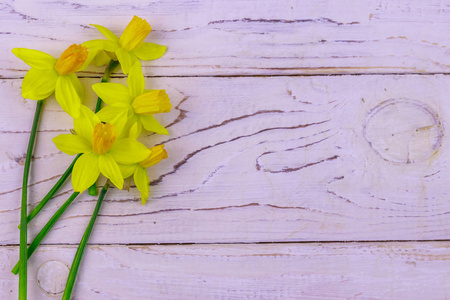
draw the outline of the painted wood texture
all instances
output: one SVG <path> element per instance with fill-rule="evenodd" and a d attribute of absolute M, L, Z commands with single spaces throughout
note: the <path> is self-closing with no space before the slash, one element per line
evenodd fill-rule
<path fill-rule="evenodd" d="M 14 47 L 37 48 L 56 56 L 70 44 L 102 37 L 89 23 L 103 24 L 119 35 L 134 13 L 149 20 L 153 28 L 148 40 L 168 46 L 168 52 L 159 60 L 144 63 L 147 87 L 167 90 L 175 109 L 158 119 L 169 128 L 170 137 L 148 134 L 141 140 L 149 146 L 164 142 L 170 158 L 151 169 L 151 200 L 142 207 L 135 185 L 128 191 L 111 190 L 99 215 L 73 299 L 154 299 L 447 299 L 449 286 L 448 245 L 450 230 L 449 179 L 449 99 L 449 1 L 271 1 L 118 1 L 7 1 L 0 2 L 0 95 L 3 103 L 0 113 L 0 299 L 17 299 L 17 278 L 9 272 L 18 257 L 20 188 L 24 159 L 35 103 L 20 96 L 21 79 L 29 68 L 9 52 Z M 39 285 L 51 290 L 60 289 L 72 257 L 97 200 L 84 194 L 67 210 L 30 263 L 30 299 L 54 299 L 43 292 Z M 29 183 L 30 209 L 34 207 L 62 174 L 72 159 L 55 148 L 51 138 L 72 128 L 72 122 L 52 98 L 46 101 Z M 30 240 L 72 192 L 68 182 L 44 211 L 31 223 Z M 87 105 L 93 108 L 95 96 L 89 85 L 100 81 L 101 68 L 91 68 L 80 75 L 87 92 Z M 117 73 L 112 81 L 126 83 L 122 75 Z"/>
<path fill-rule="evenodd" d="M 187 243 L 362 240 L 402 240 L 447 239 L 450 219 L 447 187 L 449 152 L 448 125 L 450 106 L 446 105 L 450 79 L 444 75 L 416 76 L 367 76 L 232 78 L 155 78 L 147 80 L 150 87 L 166 88 L 175 106 L 171 113 L 162 116 L 161 122 L 168 125 L 170 137 L 151 135 L 142 140 L 145 144 L 165 143 L 170 158 L 151 169 L 151 198 L 145 207 L 140 204 L 138 191 L 132 186 L 130 192 L 114 190 L 110 192 L 91 241 L 95 243 Z M 21 166 L 34 101 L 22 101 L 19 95 L 20 80 L 6 80 L 1 89 L 17 96 L 9 101 L 10 109 L 2 112 L 2 143 L 11 145 L 1 156 L 2 170 L 5 174 L 1 189 L 0 212 L 3 244 L 17 244 L 17 222 L 19 206 Z M 53 185 L 73 158 L 57 151 L 51 140 L 55 135 L 68 131 L 73 125 L 51 98 L 43 116 L 31 180 L 30 207 L 34 207 L 48 189 Z M 75 231 L 84 227 L 95 204 L 96 198 L 84 196 L 75 202 L 45 242 L 52 243 L 78 243 L 79 234 L 68 235 L 66 230 Z M 71 194 L 71 185 L 67 184 L 52 205 L 32 223 L 32 231 L 43 226 L 52 213 Z M 86 87 L 97 80 L 83 80 Z"/>
<path fill-rule="evenodd" d="M 449 292 L 450 270 L 448 243 L 433 242 L 429 243 L 376 243 L 356 244 L 352 243 L 312 244 L 221 245 L 161 246 L 93 246 L 87 248 L 82 271 L 77 282 L 77 289 L 73 299 L 119 300 L 126 299 L 398 299 L 447 299 Z M 30 266 L 30 281 L 31 291 L 37 299 L 55 299 L 39 289 L 44 271 L 38 267 L 52 259 L 63 266 L 70 263 L 76 250 L 75 246 L 45 246 L 40 249 Z M 17 299 L 17 294 L 13 289 L 17 284 L 17 278 L 0 271 L 0 281 L 9 299 Z M 17 247 L 0 248 L 0 253 L 6 263 L 12 265 L 15 261 Z M 59 282 L 58 274 L 45 274 L 54 282 Z"/>
<path fill-rule="evenodd" d="M 450 66 L 449 46 L 450 14 L 447 1 L 436 0 L 396 1 L 369 0 L 361 1 L 278 1 L 274 0 L 212 1 L 177 0 L 167 1 L 134 1 L 112 0 L 107 2 L 87 0 L 57 1 L 19 1 L 7 0 L 2 2 L 0 9 L 0 35 L 3 42 L 0 47 L 2 77 L 22 77 L 28 68 L 23 64 L 19 64 L 10 52 L 11 46 L 41 49 L 56 55 L 69 44 L 102 37 L 96 29 L 86 25 L 91 23 L 106 25 L 119 35 L 134 13 L 148 18 L 153 28 L 149 37 L 152 41 L 167 45 L 169 50 L 163 59 L 146 64 L 145 73 L 149 75 L 184 76 L 212 75 L 337 74 L 346 73 L 410 73 L 449 72 Z M 85 73 L 90 76 L 101 74 L 102 70 L 98 68 L 96 73 Z"/>

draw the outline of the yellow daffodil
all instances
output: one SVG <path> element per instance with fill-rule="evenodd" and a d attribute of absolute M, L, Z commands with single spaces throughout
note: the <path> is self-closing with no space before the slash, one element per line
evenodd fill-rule
<path fill-rule="evenodd" d="M 83 45 L 95 51 L 104 50 L 112 58 L 119 61 L 124 74 L 128 74 L 132 66 L 138 59 L 149 60 L 160 58 L 164 53 L 167 47 L 153 43 L 143 42 L 151 30 L 151 27 L 147 21 L 141 18 L 134 16 L 119 38 L 107 28 L 100 25 L 90 24 L 97 28 L 107 39 L 107 40 L 98 39 L 85 42 Z"/>
<path fill-rule="evenodd" d="M 126 113 L 128 117 L 128 122 L 126 128 L 127 133 L 133 124 L 137 124 L 139 134 L 143 126 L 146 130 L 167 135 L 168 131 L 153 117 L 153 114 L 170 112 L 171 108 L 170 99 L 164 90 L 144 90 L 145 81 L 139 61 L 131 68 L 130 73 L 127 79 L 127 86 L 117 83 L 99 83 L 92 86 L 97 95 L 108 105 L 98 112 L 98 116 L 102 121 L 109 122 L 115 118 L 119 114 Z"/>
<path fill-rule="evenodd" d="M 57 59 L 41 51 L 24 48 L 14 48 L 11 52 L 31 67 L 23 79 L 22 88 L 22 97 L 34 100 L 41 100 L 45 99 L 55 92 L 56 99 L 62 108 L 70 115 L 75 118 L 79 117 L 82 99 L 84 98 L 84 90 L 78 78 L 74 73 L 84 67 L 88 54 L 87 48 L 80 45 L 73 44 L 64 51 L 61 56 Z"/>
<path fill-rule="evenodd" d="M 127 165 L 119 164 L 119 167 L 122 173 L 123 178 L 127 178 L 133 175 L 133 178 L 136 185 L 141 194 L 141 200 L 143 205 L 145 204 L 149 196 L 149 177 L 147 173 L 147 168 L 148 168 L 159 163 L 162 159 L 166 159 L 168 157 L 167 152 L 164 148 L 164 145 L 159 145 L 149 149 L 151 152 L 147 158 L 140 162 L 136 164 L 131 164 Z"/>
<path fill-rule="evenodd" d="M 75 192 L 79 192 L 83 191 L 93 184 L 101 173 L 110 180 L 114 185 L 120 189 L 123 187 L 123 178 L 117 163 L 126 164 L 131 164 L 139 162 L 148 157 L 151 151 L 134 138 L 119 138 L 123 129 L 126 119 L 126 115 L 117 115 L 115 119 L 108 123 L 102 123 L 98 117 L 87 106 L 82 106 L 80 112 L 80 117 L 74 120 L 74 130 L 76 134 L 61 134 L 54 138 L 53 141 L 58 149 L 69 155 L 84 153 L 76 162 L 73 169 L 72 178 L 72 184 Z"/>

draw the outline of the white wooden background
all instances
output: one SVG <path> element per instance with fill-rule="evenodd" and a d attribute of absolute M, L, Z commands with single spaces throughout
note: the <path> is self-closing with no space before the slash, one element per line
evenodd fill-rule
<path fill-rule="evenodd" d="M 170 137 L 149 135 L 142 140 L 149 145 L 164 142 L 170 158 L 151 169 L 151 198 L 144 207 L 134 186 L 129 191 L 109 190 L 84 258 L 73 299 L 450 299 L 450 139 L 450 77 L 450 1 L 434 0 L 312 1 L 246 0 L 226 1 L 204 0 L 136 1 L 114 0 L 34 1 L 4 0 L 0 2 L 0 92 L 2 107 L 0 111 L 0 299 L 17 299 L 18 277 L 9 273 L 18 258 L 20 193 L 24 157 L 36 101 L 21 98 L 20 83 L 29 67 L 10 54 L 13 47 L 37 48 L 56 56 L 70 44 L 101 37 L 89 23 L 102 24 L 119 35 L 134 14 L 147 19 L 154 29 L 147 40 L 169 46 L 166 54 L 159 60 L 143 63 L 147 86 L 167 90 L 175 109 L 159 118 L 169 129 Z M 29 262 L 29 299 L 53 299 L 62 287 L 78 243 L 97 199 L 83 194 L 67 211 Z M 50 139 L 72 128 L 71 120 L 52 99 L 45 104 L 30 181 L 30 211 L 65 170 L 72 158 L 57 151 Z M 68 183 L 30 225 L 30 240 L 73 191 Z M 103 68 L 91 68 L 79 75 L 87 91 L 87 105 L 93 107 L 95 99 L 90 85 L 99 81 Z M 113 82 L 125 82 L 122 74 L 116 74 Z"/>

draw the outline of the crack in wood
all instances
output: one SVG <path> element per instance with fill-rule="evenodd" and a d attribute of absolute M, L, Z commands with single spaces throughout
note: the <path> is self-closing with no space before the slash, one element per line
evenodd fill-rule
<path fill-rule="evenodd" d="M 261 169 L 261 164 L 259 163 L 259 159 L 264 156 L 275 153 L 286 152 L 299 149 L 306 148 L 311 146 L 322 142 L 330 138 L 336 134 L 329 136 L 322 139 L 318 141 L 314 142 L 308 144 L 295 147 L 279 151 L 266 151 L 256 158 L 256 162 L 255 166 L 256 170 L 260 171 Z M 330 131 L 332 129 L 329 129 L 325 130 L 311 136 L 314 136 L 325 133 Z M 299 139 L 303 139 L 306 137 L 303 137 Z"/>
<path fill-rule="evenodd" d="M 14 9 L 10 4 L 3 3 L 3 8 L 0 9 L 0 11 L 5 11 L 9 10 L 8 13 L 13 14 L 15 14 L 19 16 L 23 19 L 26 20 L 37 21 L 38 19 L 27 15 L 19 12 Z"/>
<path fill-rule="evenodd" d="M 339 155 L 334 155 L 334 156 L 315 162 L 306 164 L 299 167 L 288 168 L 284 168 L 281 170 L 277 171 L 273 171 L 265 169 L 263 170 L 264 172 L 275 173 L 288 173 L 298 171 L 302 169 L 306 168 L 320 164 L 324 162 L 331 161 L 336 159 L 339 158 Z"/>
<path fill-rule="evenodd" d="M 199 153 L 206 150 L 231 142 L 244 138 L 255 136 L 261 133 L 274 130 L 293 129 L 305 128 L 310 126 L 322 124 L 326 123 L 331 120 L 326 120 L 307 124 L 303 124 L 292 126 L 284 126 L 268 128 L 263 129 L 251 134 L 236 137 L 232 139 L 225 141 L 219 142 L 213 145 L 209 145 L 201 148 L 192 152 L 185 156 L 185 158 L 176 164 L 174 166 L 172 171 L 166 173 L 161 175 L 156 179 L 150 182 L 150 186 L 152 186 L 161 183 L 166 176 L 176 173 L 178 169 L 188 162 L 187 161 Z"/>
<path fill-rule="evenodd" d="M 329 18 L 304 19 L 295 19 L 291 20 L 285 19 L 267 19 L 259 18 L 261 19 L 244 18 L 240 18 L 242 19 L 223 20 L 209 21 L 208 25 L 218 24 L 231 23 L 269 23 L 274 24 L 279 23 L 283 24 L 306 23 L 327 23 L 334 24 L 339 26 L 346 25 L 356 25 L 361 23 L 356 21 L 346 23 L 342 22 L 339 22 Z"/>
<path fill-rule="evenodd" d="M 187 134 L 172 138 L 160 143 L 161 144 L 166 144 L 175 140 L 194 134 L 223 126 L 232 122 L 238 121 L 247 118 L 262 114 L 281 113 L 289 113 L 306 112 L 303 110 L 284 111 L 282 110 L 261 110 L 254 113 L 228 119 L 219 124 L 216 124 L 196 130 Z M 176 122 L 172 123 L 170 124 L 172 125 Z M 185 115 L 183 115 L 184 119 Z"/>
<path fill-rule="evenodd" d="M 18 131 L 4 130 L 0 130 L 0 134 L 28 134 L 32 131 L 28 130 Z M 42 130 L 37 130 L 37 133 L 45 133 L 62 132 L 67 132 L 67 130 L 65 129 L 46 129 Z"/>
<path fill-rule="evenodd" d="M 45 182 L 56 179 L 60 178 L 63 174 L 58 174 L 56 175 L 51 177 L 43 180 L 32 183 L 28 185 L 28 188 L 34 186 L 34 185 L 38 185 Z M 7 192 L 0 192 L 0 196 L 3 195 L 18 191 L 22 189 L 22 187 L 21 187 L 14 189 L 6 191 Z"/>

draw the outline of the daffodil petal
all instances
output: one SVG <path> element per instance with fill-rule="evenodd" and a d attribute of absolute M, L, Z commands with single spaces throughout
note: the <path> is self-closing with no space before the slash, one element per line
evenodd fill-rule
<path fill-rule="evenodd" d="M 89 49 L 102 49 L 107 51 L 114 52 L 119 48 L 119 44 L 110 40 L 94 39 L 96 40 L 92 40 L 84 42 L 82 45 Z"/>
<path fill-rule="evenodd" d="M 129 177 L 133 175 L 138 165 L 136 164 L 118 164 L 119 168 L 121 172 L 122 176 L 124 179 Z"/>
<path fill-rule="evenodd" d="M 67 75 L 71 81 L 81 100 L 85 99 L 84 98 L 84 88 L 79 79 L 75 74 L 69 74 L 71 75 Z"/>
<path fill-rule="evenodd" d="M 133 139 L 137 139 L 139 136 L 142 130 L 142 124 L 139 122 L 135 122 L 131 127 L 129 131 L 129 137 Z"/>
<path fill-rule="evenodd" d="M 97 83 L 92 85 L 92 87 L 97 96 L 101 98 L 106 104 L 112 105 L 117 102 L 127 104 L 131 104 L 132 99 L 128 88 L 122 84 L 116 83 Z"/>
<path fill-rule="evenodd" d="M 117 137 L 120 137 L 121 136 L 127 122 L 127 110 L 122 110 L 116 115 L 117 116 L 108 123 L 110 123 L 114 126 L 114 130 L 117 135 Z"/>
<path fill-rule="evenodd" d="M 91 62 L 92 65 L 98 66 L 102 66 L 106 65 L 111 61 L 111 57 L 108 56 L 104 50 L 100 50 L 96 56 L 95 56 Z M 113 72 L 113 71 L 114 70 L 110 71 Z"/>
<path fill-rule="evenodd" d="M 61 151 L 69 155 L 75 155 L 73 154 L 92 152 L 92 147 L 90 142 L 81 136 L 69 134 L 61 134 L 53 138 L 53 141 L 56 147 Z"/>
<path fill-rule="evenodd" d="M 40 70 L 35 68 L 31 68 L 27 73 L 24 78 L 22 84 L 22 96 L 27 99 L 37 100 L 41 100 L 45 99 L 49 96 L 55 91 L 58 75 L 54 69 Z"/>
<path fill-rule="evenodd" d="M 81 102 L 80 97 L 69 76 L 65 75 L 66 76 L 59 76 L 56 83 L 55 94 L 56 99 L 64 111 L 66 111 L 70 116 L 74 118 L 78 118 L 80 114 Z"/>
<path fill-rule="evenodd" d="M 127 79 L 127 84 L 131 95 L 133 99 L 140 95 L 144 92 L 145 82 L 145 80 L 142 71 L 141 65 L 139 62 L 135 62 L 137 63 L 134 63 L 130 70 L 130 72 Z"/>
<path fill-rule="evenodd" d="M 29 49 L 25 48 L 13 48 L 12 51 L 13 54 L 22 60 L 28 65 L 34 68 L 41 70 L 49 69 L 53 69 L 57 60 L 55 58 L 48 54 L 38 50 Z"/>
<path fill-rule="evenodd" d="M 81 71 L 85 69 L 91 64 L 91 65 L 102 66 L 107 64 L 110 62 L 111 58 L 106 54 L 105 50 L 97 48 L 93 48 L 88 50 L 88 56 L 84 63 L 80 68 L 78 71 Z"/>
<path fill-rule="evenodd" d="M 140 59 L 145 60 L 151 60 L 160 58 L 165 52 L 166 50 L 166 46 L 156 44 L 154 43 L 144 42 L 141 44 L 135 49 L 131 52 L 134 54 Z"/>
<path fill-rule="evenodd" d="M 149 195 L 149 179 L 146 168 L 138 167 L 137 167 L 133 177 L 135 182 L 136 186 L 141 193 L 141 198 L 142 204 L 143 206 L 146 202 Z"/>
<path fill-rule="evenodd" d="M 110 122 L 115 119 L 118 115 L 128 112 L 128 108 L 125 106 L 107 106 L 103 108 L 97 113 L 97 115 L 102 122 L 112 123 Z"/>
<path fill-rule="evenodd" d="M 78 135 L 84 138 L 92 143 L 92 139 L 94 128 L 96 124 L 100 123 L 100 120 L 97 115 L 94 114 L 89 108 L 84 105 L 82 105 L 80 111 L 80 117 L 75 119 L 74 120 L 74 129 L 77 134 Z"/>
<path fill-rule="evenodd" d="M 137 128 L 137 135 L 135 139 L 137 138 L 142 130 L 142 125 L 139 120 L 138 116 L 135 115 L 132 109 L 129 109 L 128 112 L 128 119 L 124 127 L 121 135 L 120 138 L 124 138 L 133 137 L 131 136 L 130 135 L 130 131 L 133 125 L 134 127 L 135 123 L 138 127 Z M 134 132 L 131 134 L 135 134 Z"/>
<path fill-rule="evenodd" d="M 98 54 L 101 52 L 104 52 L 104 50 L 100 49 L 89 49 L 88 51 L 88 55 L 84 63 L 78 70 L 79 71 L 81 71 L 87 68 Z"/>
<path fill-rule="evenodd" d="M 119 38 L 112 32 L 107 28 L 103 26 L 94 24 L 89 24 L 92 26 L 93 26 L 101 32 L 107 39 L 112 41 L 115 42 L 119 42 Z"/>
<path fill-rule="evenodd" d="M 124 180 L 120 171 L 119 167 L 114 159 L 110 154 L 106 153 L 102 155 L 99 155 L 99 168 L 101 173 L 106 177 L 111 180 L 111 181 L 117 188 L 122 189 L 123 187 Z"/>
<path fill-rule="evenodd" d="M 132 63 L 132 67 L 135 63 L 139 62 L 140 64 L 140 62 L 137 56 L 131 52 L 129 53 L 131 58 Z"/>
<path fill-rule="evenodd" d="M 91 186 L 98 178 L 100 174 L 99 166 L 99 158 L 97 154 L 91 153 L 86 153 L 79 157 L 74 166 L 72 176 L 72 185 L 75 192 L 82 192 Z"/>
<path fill-rule="evenodd" d="M 143 126 L 147 131 L 151 131 L 160 134 L 165 135 L 169 135 L 168 130 L 161 125 L 152 115 L 140 115 L 140 122 L 141 120 Z"/>
<path fill-rule="evenodd" d="M 114 158 L 118 163 L 125 164 L 130 164 L 137 163 L 145 159 L 150 155 L 151 151 L 141 143 L 133 139 L 129 138 L 124 138 L 126 139 L 121 139 L 116 141 L 109 152 Z"/>
<path fill-rule="evenodd" d="M 115 52 L 116 55 L 121 66 L 122 70 L 124 74 L 128 74 L 132 65 L 132 59 L 129 52 L 122 48 L 118 48 Z"/>

